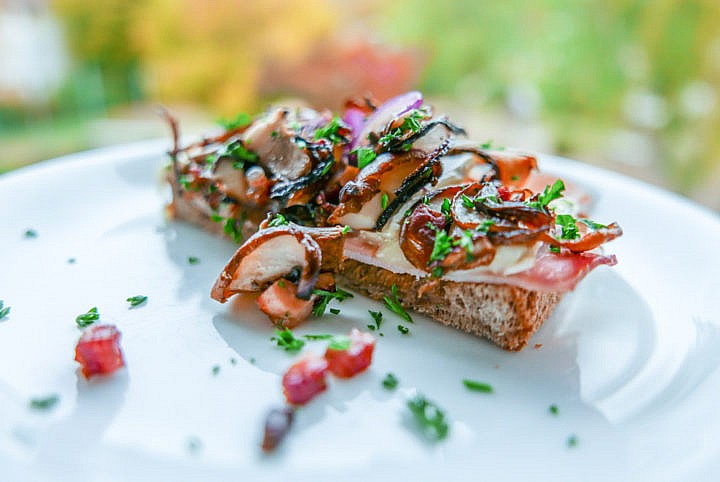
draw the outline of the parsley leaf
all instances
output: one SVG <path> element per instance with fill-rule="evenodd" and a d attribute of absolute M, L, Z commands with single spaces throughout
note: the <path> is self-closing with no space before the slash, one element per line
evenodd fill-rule
<path fill-rule="evenodd" d="M 341 126 L 341 122 L 339 117 L 335 116 L 328 124 L 323 127 L 316 130 L 314 134 L 314 139 L 317 140 L 323 138 L 327 139 L 336 144 L 345 140 L 338 132 Z"/>
<path fill-rule="evenodd" d="M 558 198 L 562 197 L 562 193 L 565 189 L 565 186 L 562 180 L 558 179 L 552 186 L 546 186 L 543 192 L 538 197 L 536 201 L 526 201 L 525 204 L 536 209 L 545 209 L 549 203 Z"/>
<path fill-rule="evenodd" d="M 287 328 L 283 330 L 276 329 L 275 330 L 275 336 L 270 339 L 275 342 L 277 346 L 282 348 L 286 351 L 292 352 L 296 352 L 302 349 L 305 344 L 305 341 L 295 338 L 295 337 L 291 330 Z"/>
<path fill-rule="evenodd" d="M 373 149 L 365 147 L 360 147 L 354 149 L 351 153 L 355 153 L 357 157 L 357 164 L 359 169 L 362 169 L 371 163 L 378 156 Z"/>
<path fill-rule="evenodd" d="M 464 194 L 462 194 L 461 198 L 463 206 L 467 208 L 468 209 L 473 209 L 475 208 L 475 204 L 473 199 L 468 196 Z"/>
<path fill-rule="evenodd" d="M 451 203 L 449 199 L 445 198 L 442 203 L 441 207 L 441 211 L 445 216 L 447 221 L 450 221 L 452 217 L 451 210 Z"/>
<path fill-rule="evenodd" d="M 31 399 L 29 403 L 29 407 L 33 409 L 40 410 L 48 410 L 53 408 L 59 401 L 59 397 L 57 394 L 53 394 L 44 397 Z"/>
<path fill-rule="evenodd" d="M 278 213 L 275 216 L 268 224 L 269 227 L 275 227 L 289 224 L 288 220 L 286 219 L 284 215 Z"/>
<path fill-rule="evenodd" d="M 399 382 L 398 378 L 392 373 L 388 373 L 382 381 L 382 383 L 383 387 L 389 390 L 393 390 L 398 386 Z"/>
<path fill-rule="evenodd" d="M 418 394 L 406 403 L 414 418 L 422 432 L 427 438 L 437 441 L 444 439 L 448 434 L 449 430 L 449 426 L 445 418 L 445 413 L 437 405 L 420 394 Z"/>
<path fill-rule="evenodd" d="M 578 230 L 575 219 L 572 215 L 566 214 L 559 214 L 556 216 L 555 223 L 561 226 L 562 229 L 561 234 L 561 238 L 571 240 L 578 238 L 580 236 Z"/>
<path fill-rule="evenodd" d="M 550 405 L 549 409 L 548 409 L 551 414 L 556 416 L 559 415 L 559 410 L 557 405 L 553 404 L 551 405 Z"/>
<path fill-rule="evenodd" d="M 11 311 L 11 307 L 7 306 L 8 307 L 4 307 L 4 303 L 1 299 L 0 302 L 0 320 L 1 320 L 7 316 L 10 312 Z"/>
<path fill-rule="evenodd" d="M 143 295 L 138 295 L 127 298 L 126 301 L 129 302 L 131 307 L 135 307 L 144 303 L 147 301 L 148 297 Z"/>
<path fill-rule="evenodd" d="M 336 299 L 339 303 L 349 298 L 353 298 L 352 294 L 337 287 L 334 292 L 319 289 L 313 290 L 313 294 L 320 296 L 320 299 L 315 306 L 312 311 L 314 315 L 319 317 L 323 316 L 329 303 L 332 299 Z"/>
<path fill-rule="evenodd" d="M 391 289 L 392 297 L 384 296 L 384 302 L 387 307 L 402 318 L 407 321 L 413 323 L 412 318 L 402 306 L 398 298 L 398 290 L 397 285 L 393 284 Z"/>
<path fill-rule="evenodd" d="M 488 233 L 491 226 L 492 227 L 495 223 L 495 221 L 491 219 L 484 219 L 481 224 L 477 227 L 476 226 L 476 231 L 484 233 Z"/>
<path fill-rule="evenodd" d="M 245 213 L 243 212 L 241 219 L 237 220 L 231 217 L 227 218 L 223 226 L 223 231 L 229 236 L 238 244 L 242 243 L 243 239 L 243 236 L 241 231 L 241 227 L 244 223 Z"/>
<path fill-rule="evenodd" d="M 334 336 L 330 334 L 309 334 L 305 335 L 302 336 L 308 340 L 314 341 L 330 339 Z"/>
<path fill-rule="evenodd" d="M 382 324 L 383 318 L 383 313 L 379 311 L 375 312 L 375 311 L 368 310 L 368 312 L 371 316 L 375 324 L 374 326 L 372 325 L 368 325 L 371 329 L 376 330 L 380 330 Z"/>
<path fill-rule="evenodd" d="M 442 229 L 436 227 L 432 223 L 428 222 L 427 227 L 434 230 L 436 234 L 433 247 L 428 264 L 434 261 L 441 261 L 451 252 L 455 245 L 454 240 Z"/>
<path fill-rule="evenodd" d="M 398 324 L 397 327 L 398 331 L 402 334 L 405 335 L 409 334 L 409 328 L 406 327 L 402 325 Z"/>
<path fill-rule="evenodd" d="M 604 225 L 593 221 L 588 219 L 580 219 L 578 220 L 592 229 L 595 230 L 607 228 L 607 225 Z"/>
<path fill-rule="evenodd" d="M 472 380 L 468 379 L 463 379 L 463 383 L 465 387 L 472 391 L 475 391 L 485 393 L 493 393 L 493 389 L 492 386 L 486 383 Z"/>
<path fill-rule="evenodd" d="M 381 200 L 381 207 L 384 211 L 387 208 L 388 202 L 389 201 L 388 194 L 386 193 L 382 193 Z"/>
<path fill-rule="evenodd" d="M 187 260 L 190 265 L 195 265 L 200 263 L 200 259 L 197 257 L 193 256 L 189 256 Z"/>
<path fill-rule="evenodd" d="M 76 323 L 78 327 L 83 328 L 88 326 L 99 320 L 100 316 L 97 307 L 93 307 L 87 311 L 87 312 L 76 317 Z"/>
<path fill-rule="evenodd" d="M 332 337 L 330 342 L 328 345 L 328 349 L 334 350 L 341 351 L 347 350 L 351 344 L 351 339 L 347 336 L 341 335 Z"/>
<path fill-rule="evenodd" d="M 571 434 L 567 439 L 566 443 L 568 448 L 573 448 L 577 447 L 578 443 L 578 439 L 576 435 L 575 434 Z"/>
<path fill-rule="evenodd" d="M 398 140 L 406 134 L 418 132 L 422 126 L 420 122 L 428 116 L 428 112 L 422 108 L 420 109 L 414 109 L 408 113 L 399 127 L 392 129 L 377 141 L 382 145 L 386 145 Z M 404 144 L 400 147 L 408 151 L 411 145 Z"/>
<path fill-rule="evenodd" d="M 219 373 L 221 369 L 220 365 L 214 365 L 211 370 L 211 372 L 213 376 L 217 376 Z"/>
<path fill-rule="evenodd" d="M 231 130 L 236 129 L 242 127 L 251 123 L 252 118 L 249 114 L 241 112 L 233 119 L 228 120 L 224 119 L 217 120 L 219 121 L 217 122 L 227 130 Z"/>
<path fill-rule="evenodd" d="M 37 238 L 38 235 L 36 231 L 32 229 L 27 229 L 24 233 L 24 237 L 28 239 L 35 238 Z"/>
<path fill-rule="evenodd" d="M 473 253 L 472 255 L 474 245 L 473 242 L 473 235 L 472 231 L 468 229 L 463 232 L 457 244 L 458 245 L 466 250 L 466 257 L 467 261 L 471 261 L 473 258 Z"/>
<path fill-rule="evenodd" d="M 561 251 L 560 247 L 555 245 L 551 245 L 549 248 L 549 250 L 553 253 L 560 253 Z"/>

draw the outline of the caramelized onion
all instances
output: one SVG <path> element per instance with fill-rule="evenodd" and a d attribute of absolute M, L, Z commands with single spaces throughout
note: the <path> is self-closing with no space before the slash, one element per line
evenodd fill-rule
<path fill-rule="evenodd" d="M 577 253 L 591 250 L 622 235 L 623 233 L 622 229 L 616 222 L 601 228 L 588 230 L 577 239 L 570 240 L 558 239 L 546 233 L 543 237 L 545 241 Z"/>
<path fill-rule="evenodd" d="M 427 270 L 436 235 L 436 230 L 444 230 L 447 222 L 445 215 L 420 202 L 415 207 L 412 212 L 403 222 L 399 234 L 399 240 L 401 249 L 409 262 L 418 269 Z M 434 229 L 429 226 L 430 224 Z"/>

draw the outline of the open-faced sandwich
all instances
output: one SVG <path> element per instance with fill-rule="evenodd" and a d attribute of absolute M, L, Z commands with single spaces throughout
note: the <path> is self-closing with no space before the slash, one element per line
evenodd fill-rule
<path fill-rule="evenodd" d="M 587 219 L 588 197 L 559 179 L 538 173 L 535 156 L 466 140 L 464 131 L 443 116 L 435 116 L 419 92 L 409 92 L 378 105 L 370 99 L 348 101 L 341 116 L 308 108 L 273 108 L 252 119 L 248 117 L 227 125 L 221 134 L 181 147 L 176 122 L 170 118 L 175 139 L 168 178 L 174 193 L 169 215 L 226 235 L 241 245 L 218 278 L 210 296 L 223 303 L 236 293 L 258 292 L 258 305 L 277 326 L 292 327 L 314 314 L 321 314 L 333 293 L 343 296 L 336 283 L 386 302 L 405 317 L 405 309 L 419 311 L 442 323 L 484 337 L 509 350 L 521 350 L 566 293 L 597 265 L 615 265 L 615 257 L 602 254 L 600 245 L 623 234 L 617 223 L 603 224 Z"/>

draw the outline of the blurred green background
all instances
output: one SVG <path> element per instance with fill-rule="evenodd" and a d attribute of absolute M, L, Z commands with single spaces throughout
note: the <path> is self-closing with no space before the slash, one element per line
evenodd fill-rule
<path fill-rule="evenodd" d="M 215 119 L 243 111 L 255 111 L 280 98 L 301 97 L 318 106 L 339 107 L 345 97 L 370 92 L 381 99 L 411 88 L 421 88 L 432 103 L 466 126 L 473 138 L 563 155 L 619 171 L 682 193 L 714 209 L 720 209 L 720 3 L 716 0 L 554 0 L 518 1 L 463 0 L 439 2 L 409 0 L 353 2 L 337 0 L 207 0 L 105 0 L 96 3 L 83 0 L 0 0 L 0 172 L 73 151 L 167 135 L 166 128 L 153 112 L 158 102 L 167 105 L 180 116 L 185 134 L 196 134 L 211 126 Z"/>

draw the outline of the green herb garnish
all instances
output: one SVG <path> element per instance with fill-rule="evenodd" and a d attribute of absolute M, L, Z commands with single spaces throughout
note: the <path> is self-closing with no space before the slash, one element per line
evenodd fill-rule
<path fill-rule="evenodd" d="M 231 217 L 226 219 L 223 226 L 223 230 L 226 234 L 232 238 L 235 243 L 240 244 L 243 240 L 243 236 L 241 231 L 241 227 L 244 222 L 245 215 L 243 212 L 242 218 L 238 226 L 238 221 Z"/>
<path fill-rule="evenodd" d="M 555 223 L 561 226 L 561 238 L 571 240 L 578 238 L 580 236 L 577 228 L 576 221 L 574 217 L 568 214 L 559 214 L 556 216 Z"/>
<path fill-rule="evenodd" d="M 473 258 L 473 246 L 474 248 L 473 239 L 473 235 L 472 231 L 468 229 L 463 232 L 460 238 L 456 244 L 466 250 L 466 260 L 470 262 Z"/>
<path fill-rule="evenodd" d="M 398 324 L 397 327 L 398 331 L 402 334 L 405 335 L 409 334 L 409 328 L 408 328 L 405 326 Z"/>
<path fill-rule="evenodd" d="M 492 386 L 486 383 L 472 380 L 468 379 L 463 379 L 463 383 L 465 387 L 472 391 L 480 392 L 485 393 L 493 393 L 493 389 Z"/>
<path fill-rule="evenodd" d="M 76 317 L 76 323 L 78 327 L 83 328 L 88 326 L 99 320 L 100 316 L 97 307 L 93 307 L 87 311 L 87 312 Z"/>
<path fill-rule="evenodd" d="M 302 336 L 308 340 L 314 341 L 330 339 L 334 336 L 330 334 L 307 334 Z"/>
<path fill-rule="evenodd" d="M 314 315 L 319 317 L 323 316 L 329 303 L 333 299 L 342 302 L 349 298 L 353 298 L 352 294 L 337 287 L 335 292 L 323 290 L 313 290 L 313 294 L 314 294 L 320 297 L 312 311 Z"/>
<path fill-rule="evenodd" d="M 329 311 L 332 314 L 336 315 L 340 314 L 341 310 L 336 308 L 330 308 Z"/>
<path fill-rule="evenodd" d="M 341 126 L 340 118 L 336 116 L 325 126 L 316 130 L 314 134 L 314 139 L 317 140 L 324 138 L 329 140 L 335 144 L 339 143 L 345 140 L 338 132 Z"/>
<path fill-rule="evenodd" d="M 444 273 L 443 268 L 440 266 L 436 266 L 432 268 L 431 273 L 431 277 L 436 278 L 440 278 Z"/>
<path fill-rule="evenodd" d="M 231 130 L 240 128 L 245 126 L 251 123 L 252 118 L 249 114 L 240 112 L 234 119 L 226 120 L 228 119 L 221 119 L 217 122 L 227 130 Z"/>
<path fill-rule="evenodd" d="M 54 407 L 59 401 L 59 397 L 56 393 L 45 397 L 31 399 L 29 403 L 29 407 L 33 409 L 40 410 L 48 410 Z"/>
<path fill-rule="evenodd" d="M 595 230 L 604 229 L 608 227 L 607 225 L 604 225 L 593 221 L 588 219 L 580 219 L 578 220 L 592 229 Z"/>
<path fill-rule="evenodd" d="M 579 442 L 577 437 L 575 434 L 571 434 L 567 439 L 566 443 L 568 448 L 576 448 Z"/>
<path fill-rule="evenodd" d="M 381 198 L 381 207 L 384 211 L 387 208 L 388 202 L 389 201 L 388 194 L 386 193 L 382 193 Z"/>
<path fill-rule="evenodd" d="M 345 225 L 341 231 L 343 235 L 345 235 L 351 231 L 351 229 L 349 225 Z"/>
<path fill-rule="evenodd" d="M 437 405 L 420 394 L 419 394 L 407 402 L 407 405 L 413 415 L 423 434 L 428 438 L 437 441 L 445 439 L 449 431 L 449 426 L 445 418 L 445 414 Z"/>
<path fill-rule="evenodd" d="M 213 376 L 217 376 L 219 374 L 221 367 L 218 365 L 214 365 L 211 370 L 211 372 Z"/>
<path fill-rule="evenodd" d="M 441 212 L 446 216 L 446 220 L 448 220 L 448 221 L 452 218 L 451 209 L 451 203 L 449 199 L 445 198 L 442 203 L 441 208 Z"/>
<path fill-rule="evenodd" d="M 200 259 L 197 257 L 193 256 L 189 256 L 187 260 L 190 265 L 195 265 L 200 263 Z"/>
<path fill-rule="evenodd" d="M 371 316 L 374 322 L 374 325 L 367 325 L 373 330 L 377 330 L 379 331 L 381 327 L 383 319 L 383 313 L 379 311 L 375 312 L 377 311 L 368 310 L 368 312 Z"/>
<path fill-rule="evenodd" d="M 268 226 L 272 227 L 276 227 L 284 225 L 288 225 L 289 223 L 285 216 L 279 213 L 275 215 L 275 216 L 268 224 Z"/>
<path fill-rule="evenodd" d="M 549 406 L 549 409 L 548 409 L 551 414 L 556 416 L 559 415 L 559 410 L 557 405 L 555 404 L 553 404 Z"/>
<path fill-rule="evenodd" d="M 525 204 L 536 209 L 546 209 L 547 205 L 554 200 L 562 197 L 562 194 L 565 189 L 565 186 L 562 180 L 558 179 L 552 186 L 546 186 L 543 192 L 538 197 L 537 201 L 526 201 Z"/>
<path fill-rule="evenodd" d="M 7 316 L 10 312 L 11 311 L 11 307 L 7 306 L 7 307 L 4 306 L 4 302 L 0 299 L 0 320 L 1 320 Z"/>
<path fill-rule="evenodd" d="M 495 223 L 495 221 L 491 219 L 484 219 L 480 225 L 476 228 L 476 231 L 484 233 L 488 233 L 491 226 L 492 227 Z"/>
<path fill-rule="evenodd" d="M 461 197 L 462 205 L 468 209 L 473 209 L 475 208 L 475 204 L 473 199 L 468 196 L 462 193 Z"/>
<path fill-rule="evenodd" d="M 415 133 L 419 131 L 422 126 L 420 122 L 428 116 L 427 112 L 423 109 L 413 109 L 403 120 L 402 124 L 398 128 L 392 129 L 385 135 L 378 140 L 378 143 L 382 145 L 386 145 L 401 138 L 401 137 L 407 133 Z M 412 146 L 405 142 L 401 147 L 404 150 L 408 150 Z"/>
<path fill-rule="evenodd" d="M 398 298 L 398 290 L 397 285 L 393 284 L 391 289 L 392 297 L 384 296 L 384 302 L 387 307 L 402 318 L 411 323 L 413 323 L 412 318 L 402 306 Z"/>
<path fill-rule="evenodd" d="M 355 149 L 351 153 L 355 153 L 357 157 L 357 164 L 359 169 L 362 169 L 371 163 L 378 156 L 373 149 L 365 147 L 360 147 Z"/>
<path fill-rule="evenodd" d="M 328 348 L 333 350 L 342 351 L 346 350 L 351 346 L 351 341 L 349 337 L 342 335 L 332 337 L 330 343 L 328 344 Z"/>
<path fill-rule="evenodd" d="M 129 302 L 131 307 L 135 307 L 144 303 L 147 301 L 148 297 L 143 295 L 137 295 L 126 299 L 127 302 Z"/>
<path fill-rule="evenodd" d="M 280 330 L 276 328 L 275 331 L 275 336 L 270 339 L 270 340 L 275 342 L 277 346 L 282 348 L 286 351 L 292 352 L 296 352 L 302 349 L 305 343 L 303 340 L 296 338 L 290 329 L 286 328 L 284 330 Z"/>
<path fill-rule="evenodd" d="M 554 253 L 560 253 L 561 251 L 560 247 L 555 245 L 551 245 L 549 248 L 550 251 Z"/>
<path fill-rule="evenodd" d="M 382 383 L 383 387 L 389 390 L 393 390 L 398 386 L 399 382 L 398 378 L 392 373 L 387 373 L 387 374 L 382 381 Z"/>
<path fill-rule="evenodd" d="M 455 245 L 454 240 L 442 229 L 436 227 L 432 223 L 428 222 L 427 227 L 435 231 L 435 236 L 433 248 L 428 264 L 434 261 L 442 261 L 453 249 Z"/>
<path fill-rule="evenodd" d="M 37 238 L 38 235 L 36 231 L 32 229 L 28 229 L 23 233 L 24 237 L 29 239 L 33 238 Z"/>

